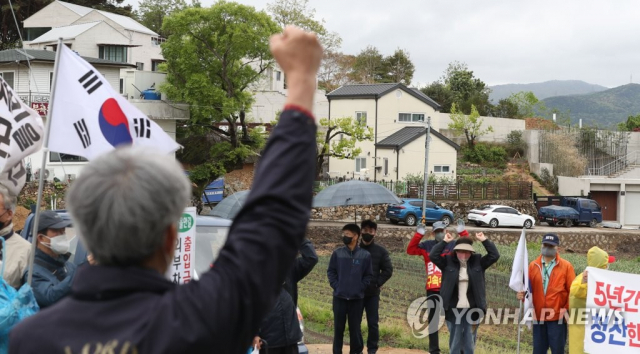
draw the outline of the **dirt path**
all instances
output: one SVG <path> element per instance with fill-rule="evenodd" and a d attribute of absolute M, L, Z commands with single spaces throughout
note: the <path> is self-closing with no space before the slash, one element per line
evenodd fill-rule
<path fill-rule="evenodd" d="M 534 194 L 535 192 L 539 195 L 554 195 L 544 187 L 536 180 L 529 173 L 528 169 L 523 169 L 520 164 L 514 163 L 508 163 L 507 168 L 504 174 L 506 178 L 507 177 L 513 178 L 515 180 L 519 180 L 533 183 Z"/>
<path fill-rule="evenodd" d="M 306 344 L 310 354 L 332 354 L 332 344 Z M 380 348 L 377 353 L 392 354 L 404 354 L 429 353 L 421 350 L 410 349 L 391 348 Z M 349 353 L 349 347 L 344 345 L 343 349 L 343 353 Z"/>

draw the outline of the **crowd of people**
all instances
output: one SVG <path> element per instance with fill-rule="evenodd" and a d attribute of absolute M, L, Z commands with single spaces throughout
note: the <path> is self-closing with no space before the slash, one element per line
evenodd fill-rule
<path fill-rule="evenodd" d="M 305 234 L 310 215 L 315 166 L 317 122 L 311 113 L 317 72 L 323 52 L 316 36 L 290 26 L 271 39 L 272 53 L 286 74 L 289 93 L 278 124 L 272 133 L 256 171 L 253 188 L 231 228 L 228 239 L 210 270 L 197 280 L 178 287 L 163 276 L 172 261 L 178 230 L 178 221 L 190 199 L 190 184 L 176 160 L 145 148 L 133 147 L 119 148 L 90 162 L 70 189 L 66 199 L 75 225 L 91 257 L 78 267 L 68 260 L 70 239 L 64 231 L 70 224 L 52 211 L 42 211 L 34 241 L 36 245 L 32 290 L 42 311 L 18 324 L 10 333 L 10 353 L 79 353 L 98 352 L 137 353 L 245 353 L 250 346 L 273 353 L 297 353 L 297 344 L 302 336 L 297 318 L 298 283 L 314 269 L 319 258 Z M 495 245 L 481 232 L 472 237 L 462 228 L 454 238 L 443 222 L 435 222 L 430 233 L 421 224 L 405 252 L 425 259 L 427 297 L 438 297 L 443 312 L 429 311 L 429 353 L 440 354 L 438 335 L 442 316 L 448 328 L 450 353 L 474 353 L 479 324 L 487 307 L 485 271 L 501 257 Z M 374 353 L 378 350 L 380 293 L 394 273 L 390 254 L 378 241 L 378 224 L 367 219 L 360 224 L 346 224 L 341 231 L 343 245 L 332 253 L 327 270 L 328 285 L 333 289 L 334 353 L 342 353 L 344 332 L 348 322 L 350 353 Z M 568 327 L 561 317 L 569 307 L 584 307 L 588 274 L 575 275 L 573 266 L 558 255 L 559 236 L 547 233 L 542 241 L 541 255 L 528 266 L 536 320 L 533 328 L 535 353 L 563 354 L 568 332 L 571 353 L 582 353 L 583 327 Z M 27 281 L 30 242 L 12 232 L 16 198 L 0 185 L 0 234 L 8 249 L 3 276 L 7 284 L 17 289 Z M 590 267 L 606 268 L 611 260 L 605 252 L 595 247 L 587 254 Z M 366 344 L 361 329 L 364 313 L 368 327 Z M 475 252 L 474 239 L 484 247 L 486 255 Z M 517 293 L 520 300 L 528 294 Z"/>

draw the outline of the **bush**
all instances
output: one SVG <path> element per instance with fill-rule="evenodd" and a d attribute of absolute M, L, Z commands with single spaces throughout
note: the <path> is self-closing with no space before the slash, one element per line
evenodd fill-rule
<path fill-rule="evenodd" d="M 515 130 L 510 132 L 507 136 L 507 150 L 508 156 L 512 157 L 518 154 L 523 157 L 527 145 L 523 138 L 523 132 L 519 130 Z"/>
<path fill-rule="evenodd" d="M 497 166 L 504 167 L 506 163 L 507 159 L 507 152 L 503 147 L 499 146 L 491 146 L 484 144 L 476 144 L 475 148 L 465 147 L 463 150 L 463 156 L 464 160 L 470 162 L 480 164 L 493 164 Z"/>
<path fill-rule="evenodd" d="M 547 189 L 553 193 L 557 193 L 558 191 L 558 181 L 557 177 L 551 175 L 548 169 L 546 168 L 542 168 L 540 176 L 541 184 Z"/>

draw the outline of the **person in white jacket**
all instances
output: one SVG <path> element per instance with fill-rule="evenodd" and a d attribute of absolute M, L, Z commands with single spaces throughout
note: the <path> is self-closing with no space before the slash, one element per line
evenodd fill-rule
<path fill-rule="evenodd" d="M 15 234 L 13 230 L 13 218 L 17 204 L 17 198 L 11 195 L 8 189 L 4 186 L 0 184 L 0 237 L 4 238 L 6 249 L 6 259 L 1 260 L 6 263 L 3 278 L 9 285 L 17 289 L 22 285 L 22 275 L 27 268 L 31 250 L 31 244 L 19 235 Z"/>

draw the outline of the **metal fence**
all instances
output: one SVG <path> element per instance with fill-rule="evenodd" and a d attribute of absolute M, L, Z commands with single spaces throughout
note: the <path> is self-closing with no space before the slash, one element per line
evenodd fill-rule
<path fill-rule="evenodd" d="M 449 184 L 427 184 L 427 198 L 431 200 L 495 200 L 499 199 L 508 200 L 516 200 L 531 199 L 533 194 L 533 184 L 529 182 L 480 183 L 459 183 Z M 423 198 L 424 186 L 421 184 L 417 184 L 400 181 L 379 181 L 375 183 L 382 185 L 396 194 L 399 198 Z M 338 180 L 334 179 L 316 182 L 315 192 L 318 192 L 327 187 L 341 182 Z"/>

